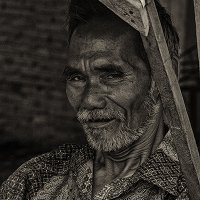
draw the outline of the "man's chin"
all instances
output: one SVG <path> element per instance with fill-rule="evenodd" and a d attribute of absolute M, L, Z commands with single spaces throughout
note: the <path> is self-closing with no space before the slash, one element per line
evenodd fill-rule
<path fill-rule="evenodd" d="M 100 128 L 91 128 L 87 126 L 84 126 L 84 130 L 87 137 L 88 142 L 91 146 L 93 148 L 98 151 L 102 151 L 107 152 L 116 151 L 121 149 L 129 145 L 135 141 L 139 138 L 139 135 L 127 128 L 118 127 L 112 128 L 114 127 Z"/>

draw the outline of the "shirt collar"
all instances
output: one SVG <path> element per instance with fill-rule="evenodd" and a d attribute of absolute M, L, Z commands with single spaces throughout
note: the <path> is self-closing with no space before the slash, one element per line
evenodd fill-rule
<path fill-rule="evenodd" d="M 137 171 L 139 174 L 140 178 L 141 178 L 156 185 L 160 187 L 171 194 L 177 196 L 184 188 L 184 184 L 180 184 L 180 181 L 183 181 L 183 176 L 181 171 L 180 164 L 178 158 L 172 139 L 171 132 L 169 131 L 155 152 L 148 158 L 146 162 L 145 162 L 139 167 Z"/>

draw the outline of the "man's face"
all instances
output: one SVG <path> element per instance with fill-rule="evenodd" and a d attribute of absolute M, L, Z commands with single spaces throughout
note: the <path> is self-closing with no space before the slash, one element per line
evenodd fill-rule
<path fill-rule="evenodd" d="M 96 150 L 111 151 L 116 150 L 124 147 L 131 143 L 138 138 L 139 134 L 136 130 L 140 127 L 145 119 L 146 113 L 144 107 L 144 103 L 148 93 L 150 85 L 150 77 L 148 64 L 140 57 L 141 45 L 140 47 L 141 40 L 137 32 L 129 28 L 129 26 L 119 20 L 114 19 L 106 20 L 97 19 L 87 24 L 78 27 L 72 36 L 68 54 L 69 57 L 65 72 L 67 82 L 66 87 L 66 91 L 69 101 L 77 113 L 78 119 L 83 126 L 89 142 Z M 119 32 L 118 29 L 123 30 Z"/>

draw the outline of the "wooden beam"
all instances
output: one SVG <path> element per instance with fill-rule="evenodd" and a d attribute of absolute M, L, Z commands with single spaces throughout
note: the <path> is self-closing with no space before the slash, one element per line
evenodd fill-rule
<path fill-rule="evenodd" d="M 148 15 L 145 8 L 144 9 L 145 4 L 145 0 L 125 0 L 127 1 L 119 0 L 114 1 L 112 0 L 98 0 L 104 4 L 117 15 L 137 30 L 142 34 L 146 36 L 148 35 L 149 27 L 148 19 Z"/>
<path fill-rule="evenodd" d="M 155 5 L 154 1 L 151 1 L 147 6 L 147 10 L 149 14 L 150 28 L 149 34 L 147 38 L 142 37 L 143 41 L 148 57 L 151 67 L 153 75 L 160 93 L 164 109 L 165 112 L 170 123 L 170 127 L 172 132 L 173 139 L 180 162 L 182 171 L 183 171 L 186 181 L 189 192 L 190 197 L 192 200 L 196 200 L 200 199 L 200 161 L 199 154 L 194 136 L 187 113 L 184 102 L 178 82 L 177 78 L 172 67 L 172 63 L 163 32 Z"/>
<path fill-rule="evenodd" d="M 156 82 L 158 88 L 160 93 L 163 105 L 164 110 L 170 124 L 170 128 L 172 132 L 173 139 L 180 162 L 182 171 L 184 174 L 189 192 L 190 198 L 193 200 L 200 200 L 200 161 L 199 154 L 194 136 L 187 113 L 179 85 L 174 71 L 172 67 L 172 63 L 165 39 L 158 15 L 154 1 L 155 0 L 149 1 L 146 7 L 149 18 L 149 23 L 150 27 L 148 37 L 141 35 L 148 57 L 151 67 L 153 77 Z M 110 3 L 112 2 L 112 9 L 119 16 L 124 20 L 123 13 L 119 11 L 118 6 L 120 6 L 114 3 L 119 0 L 117 0 L 99 0 L 109 8 Z M 125 4 L 126 0 L 123 1 L 123 7 Z"/>
<path fill-rule="evenodd" d="M 199 63 L 199 74 L 200 72 L 200 0 L 194 0 L 194 8 L 195 14 L 196 30 L 197 46 L 198 53 Z"/>

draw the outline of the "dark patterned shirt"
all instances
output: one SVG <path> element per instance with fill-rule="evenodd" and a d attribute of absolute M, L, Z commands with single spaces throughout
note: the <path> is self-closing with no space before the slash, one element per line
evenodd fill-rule
<path fill-rule="evenodd" d="M 79 146 L 75 145 L 62 145 L 56 150 L 32 159 L 23 165 L 12 175 L 3 184 L 0 191 L 0 199 L 3 200 L 65 200 L 104 200 L 108 199 L 123 200 L 188 200 L 187 190 L 183 176 L 180 169 L 180 166 L 177 155 L 172 144 L 171 134 L 169 132 L 152 156 L 138 168 L 134 174 L 128 177 L 119 178 L 114 180 L 109 184 L 105 185 L 101 191 L 92 198 L 93 184 L 93 165 L 95 153 L 88 145 Z"/>

